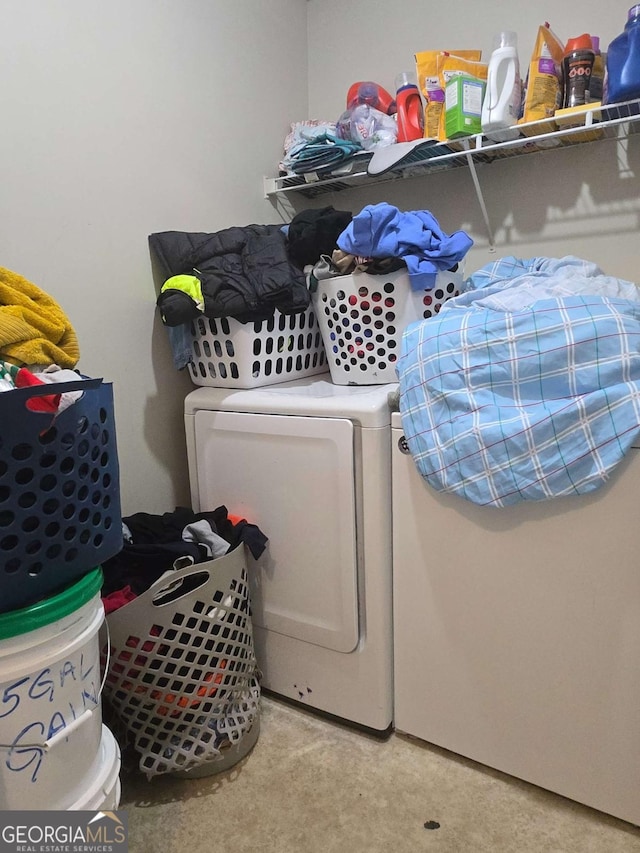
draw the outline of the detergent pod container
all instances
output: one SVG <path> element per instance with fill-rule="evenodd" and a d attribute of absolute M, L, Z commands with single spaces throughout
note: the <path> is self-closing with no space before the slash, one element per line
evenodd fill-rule
<path fill-rule="evenodd" d="M 519 132 L 515 126 L 520 115 L 522 96 L 522 86 L 517 49 L 517 34 L 512 31 L 503 31 L 494 37 L 494 48 L 488 64 L 486 88 L 482 106 L 481 119 L 482 131 L 488 138 L 498 142 L 518 138 Z"/>
<path fill-rule="evenodd" d="M 609 44 L 606 56 L 606 68 L 603 98 L 603 103 L 608 104 L 619 103 L 640 98 L 640 4 L 636 4 L 629 9 L 627 21 L 623 32 Z"/>
<path fill-rule="evenodd" d="M 351 109 L 359 105 L 364 104 L 380 111 L 388 115 L 393 115 L 396 111 L 396 102 L 390 93 L 377 83 L 370 81 L 365 81 L 352 84 L 348 91 L 346 101 L 347 109 Z"/>
<path fill-rule="evenodd" d="M 595 57 L 591 36 L 585 33 L 568 41 L 566 45 L 563 62 L 564 95 L 563 108 L 570 108 L 584 105 L 590 102 L 590 83 Z"/>
<path fill-rule="evenodd" d="M 422 138 L 424 130 L 424 112 L 418 86 L 410 72 L 401 72 L 396 78 L 396 110 L 398 131 L 397 136 L 397 142 L 406 142 Z"/>

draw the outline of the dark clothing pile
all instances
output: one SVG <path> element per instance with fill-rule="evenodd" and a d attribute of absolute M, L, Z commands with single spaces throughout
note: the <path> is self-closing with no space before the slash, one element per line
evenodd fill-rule
<path fill-rule="evenodd" d="M 102 563 L 103 578 L 102 597 L 107 613 L 126 603 L 144 592 L 167 571 L 212 560 L 211 541 L 225 540 L 223 551 L 230 551 L 244 543 L 254 558 L 258 558 L 265 549 L 268 539 L 255 524 L 228 514 L 226 506 L 221 506 L 210 512 L 195 513 L 188 508 L 178 507 L 175 511 L 157 515 L 142 512 L 123 518 L 124 545 L 120 552 Z M 199 528 L 207 532 L 199 536 L 193 532 Z"/>
<path fill-rule="evenodd" d="M 301 270 L 307 265 L 314 265 L 322 255 L 330 255 L 337 247 L 338 238 L 352 221 L 352 213 L 349 211 L 335 210 L 331 205 L 323 208 L 303 210 L 293 218 L 289 227 L 287 236 L 289 257 Z"/>
<path fill-rule="evenodd" d="M 192 275 L 200 280 L 203 304 L 201 310 L 188 295 L 175 290 L 163 290 L 157 300 L 165 325 L 177 326 L 203 315 L 212 318 L 232 317 L 243 323 L 269 319 L 275 308 L 283 314 L 297 314 L 309 307 L 310 299 L 303 273 L 291 261 L 287 253 L 286 238 L 279 225 L 250 225 L 245 227 L 233 227 L 214 233 L 194 233 L 174 231 L 160 232 L 149 236 L 149 245 L 167 278 L 179 275 Z"/>

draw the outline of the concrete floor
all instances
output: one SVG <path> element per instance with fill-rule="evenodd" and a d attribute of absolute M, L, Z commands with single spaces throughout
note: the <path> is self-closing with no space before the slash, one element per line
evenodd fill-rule
<path fill-rule="evenodd" d="M 130 853 L 417 853 L 421 851 L 457 853 L 640 853 L 640 829 L 425 743 L 395 733 L 383 741 L 263 695 L 260 736 L 254 750 L 227 772 L 199 779 L 179 779 L 161 775 L 149 781 L 136 770 L 134 755 L 125 754 L 122 775 L 123 794 L 120 808 L 128 811 Z"/>

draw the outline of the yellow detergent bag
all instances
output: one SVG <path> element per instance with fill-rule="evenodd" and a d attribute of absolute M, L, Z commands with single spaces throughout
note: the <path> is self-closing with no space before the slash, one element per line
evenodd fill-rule
<path fill-rule="evenodd" d="M 539 28 L 533 53 L 530 61 L 525 89 L 524 106 L 521 123 L 527 123 L 553 117 L 555 110 L 561 106 L 562 98 L 562 65 L 564 50 L 564 46 L 551 30 L 547 22 Z"/>
<path fill-rule="evenodd" d="M 467 60 L 478 61 L 481 57 L 481 50 L 462 50 L 458 51 L 426 51 L 415 54 L 416 70 L 419 88 L 422 94 L 425 105 L 424 124 L 424 138 L 435 139 L 442 141 L 446 139 L 444 110 L 445 102 L 445 89 L 443 79 L 440 73 L 440 64 L 445 56 L 454 55 Z"/>

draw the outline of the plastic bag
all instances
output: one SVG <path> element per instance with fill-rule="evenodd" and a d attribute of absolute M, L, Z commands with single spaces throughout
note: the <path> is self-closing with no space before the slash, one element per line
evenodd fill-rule
<path fill-rule="evenodd" d="M 366 104 L 359 104 L 354 107 L 345 111 L 338 120 L 336 133 L 339 137 L 360 143 L 365 150 L 373 150 L 395 144 L 397 140 L 397 124 L 396 119 Z"/>

